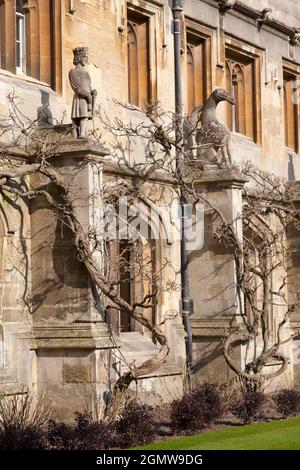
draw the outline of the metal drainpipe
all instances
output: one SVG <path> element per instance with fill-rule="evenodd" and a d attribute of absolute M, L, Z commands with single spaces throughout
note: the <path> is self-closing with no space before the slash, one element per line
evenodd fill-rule
<path fill-rule="evenodd" d="M 188 385 L 191 386 L 193 358 L 192 330 L 190 320 L 190 316 L 192 312 L 192 302 L 189 297 L 188 264 L 185 235 L 184 231 L 185 227 L 185 210 L 187 199 L 184 191 L 180 188 L 181 223 L 181 293 L 182 313 L 183 323 L 186 334 L 186 361 Z M 178 124 L 176 135 L 176 142 L 180 143 L 182 139 L 182 131 L 183 123 L 182 110 L 183 106 L 182 97 L 181 59 L 181 53 L 180 49 L 181 39 L 181 18 L 183 7 L 185 0 L 173 0 L 172 6 L 173 18 L 174 50 L 175 95 L 175 107 L 176 117 Z M 179 149 L 176 152 L 176 169 L 177 175 L 180 181 L 181 175 L 181 153 Z"/>

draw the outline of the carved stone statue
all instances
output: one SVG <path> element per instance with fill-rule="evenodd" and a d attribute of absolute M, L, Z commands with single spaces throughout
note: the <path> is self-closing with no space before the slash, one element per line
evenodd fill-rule
<path fill-rule="evenodd" d="M 88 62 L 88 47 L 78 47 L 73 50 L 74 57 L 73 62 L 75 68 L 70 70 L 69 75 L 70 84 L 74 93 L 71 118 L 72 118 L 73 126 L 72 135 L 76 138 L 85 138 L 88 120 L 92 119 L 93 115 L 94 115 L 95 101 L 97 95 L 97 91 L 91 88 L 91 79 L 89 73 L 84 68 Z"/>
<path fill-rule="evenodd" d="M 290 35 L 290 44 L 293 46 L 298 46 L 300 43 L 300 28 L 293 28 L 292 33 Z"/>
<path fill-rule="evenodd" d="M 236 2 L 236 0 L 220 0 L 219 3 L 219 9 L 221 14 L 224 15 L 227 11 L 232 9 L 234 6 Z"/>
<path fill-rule="evenodd" d="M 235 105 L 235 100 L 225 89 L 216 89 L 207 99 L 202 107 L 195 108 L 192 114 L 197 114 L 199 123 L 202 123 L 200 128 L 197 124 L 196 137 L 198 159 L 214 163 L 231 163 L 231 159 L 229 146 L 230 130 L 216 118 L 216 108 L 219 103 L 223 101 L 228 101 L 231 105 Z"/>

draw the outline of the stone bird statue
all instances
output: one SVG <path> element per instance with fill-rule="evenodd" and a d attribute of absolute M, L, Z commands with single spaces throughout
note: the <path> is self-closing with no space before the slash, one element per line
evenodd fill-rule
<path fill-rule="evenodd" d="M 236 104 L 235 100 L 225 89 L 216 89 L 207 99 L 202 107 L 195 108 L 192 115 L 198 114 L 198 122 L 202 123 L 200 128 L 197 123 L 196 135 L 196 139 L 198 158 L 211 162 L 231 164 L 231 159 L 228 145 L 230 136 L 230 130 L 216 118 L 216 108 L 219 103 L 223 101 L 226 101 L 233 105 Z"/>

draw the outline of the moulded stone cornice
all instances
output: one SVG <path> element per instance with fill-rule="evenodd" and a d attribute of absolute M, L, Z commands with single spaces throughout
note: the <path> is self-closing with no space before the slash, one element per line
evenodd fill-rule
<path fill-rule="evenodd" d="M 214 165 L 207 165 L 207 169 L 204 165 L 204 170 L 195 170 L 194 168 L 190 168 L 186 167 L 184 175 L 184 178 L 187 183 L 190 181 L 195 187 L 203 185 L 217 185 L 223 187 L 242 188 L 247 181 L 248 183 L 248 179 L 237 170 L 229 168 L 220 169 Z"/>
<path fill-rule="evenodd" d="M 206 337 L 224 337 L 225 332 L 229 330 L 232 331 L 241 329 L 245 327 L 240 316 L 231 314 L 226 316 L 222 315 L 212 317 L 200 318 L 193 318 L 191 321 L 193 336 Z"/>
<path fill-rule="evenodd" d="M 282 22 L 273 18 L 268 17 L 266 22 L 263 19 L 262 15 L 262 11 L 255 9 L 250 6 L 243 3 L 237 0 L 231 5 L 226 8 L 225 2 L 220 0 L 214 0 L 215 5 L 214 6 L 219 8 L 222 15 L 229 11 L 235 11 L 239 13 L 248 18 L 252 19 L 258 25 L 262 26 L 261 19 L 265 23 L 270 27 L 289 37 L 291 45 L 299 45 L 298 37 L 296 43 L 294 39 L 295 35 L 295 31 L 298 32 L 298 28 L 290 27 Z M 205 3 L 212 5 L 211 0 L 204 0 Z"/>
<path fill-rule="evenodd" d="M 95 326 L 91 324 L 82 325 L 76 324 L 69 324 L 65 325 L 57 323 L 58 324 L 45 324 L 34 325 L 30 337 L 30 349 L 110 349 L 118 346 L 112 342 L 106 327 L 102 323 L 95 327 Z"/>

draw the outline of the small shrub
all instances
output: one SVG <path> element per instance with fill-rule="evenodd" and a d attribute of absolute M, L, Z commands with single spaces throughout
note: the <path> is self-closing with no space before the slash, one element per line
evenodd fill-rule
<path fill-rule="evenodd" d="M 233 402 L 230 408 L 231 413 L 239 419 L 241 419 L 245 424 L 250 422 L 257 416 L 261 409 L 266 399 L 264 394 L 262 392 L 249 390 L 250 391 L 243 392 L 241 399 Z"/>
<path fill-rule="evenodd" d="M 28 425 L 24 426 L 20 428 L 14 424 L 10 424 L 3 429 L 0 433 L 0 450 L 37 450 L 46 449 L 47 443 L 45 433 L 38 428 Z"/>
<path fill-rule="evenodd" d="M 205 425 L 209 425 L 222 415 L 222 408 L 221 397 L 220 393 L 218 389 L 215 385 L 209 383 L 205 383 L 193 392 L 197 401 L 202 412 L 203 417 L 203 421 Z"/>
<path fill-rule="evenodd" d="M 278 412 L 282 414 L 285 419 L 288 416 L 295 415 L 300 409 L 300 392 L 294 389 L 283 389 L 275 395 L 274 399 Z"/>
<path fill-rule="evenodd" d="M 221 416 L 222 411 L 220 394 L 216 386 L 211 384 L 205 383 L 193 391 L 182 396 L 182 398 L 175 400 L 171 403 L 171 420 L 173 428 L 184 430 L 194 430 L 199 429 L 211 423 L 216 419 Z"/>
<path fill-rule="evenodd" d="M 29 450 L 42 449 L 46 448 L 45 425 L 51 413 L 51 407 L 44 397 L 40 397 L 35 404 L 33 395 L 26 393 L 22 393 L 24 394 L 3 397 L 0 401 L 0 450 Z"/>
<path fill-rule="evenodd" d="M 76 444 L 73 439 L 74 433 L 74 427 L 65 423 L 59 422 L 53 421 L 55 420 L 50 420 L 48 427 L 48 431 L 47 436 L 49 444 L 51 449 L 60 450 L 73 450 L 76 448 Z"/>
<path fill-rule="evenodd" d="M 148 405 L 135 402 L 129 402 L 125 408 L 120 418 L 116 423 L 117 441 L 119 447 L 127 447 L 142 444 L 146 444 L 153 441 L 156 431 L 156 426 L 153 419 L 153 408 Z"/>
<path fill-rule="evenodd" d="M 170 416 L 173 429 L 184 430 L 194 430 L 202 428 L 204 423 L 203 422 L 201 410 L 199 408 L 195 395 L 191 392 L 183 395 L 182 398 L 175 400 L 171 403 L 171 412 Z"/>
<path fill-rule="evenodd" d="M 48 428 L 48 441 L 50 449 L 65 450 L 88 450 L 109 449 L 115 445 L 115 434 L 114 425 L 107 423 L 93 421 L 91 414 L 75 413 L 75 424 L 68 424 L 60 422 L 50 421 Z"/>

